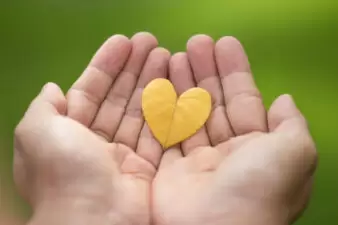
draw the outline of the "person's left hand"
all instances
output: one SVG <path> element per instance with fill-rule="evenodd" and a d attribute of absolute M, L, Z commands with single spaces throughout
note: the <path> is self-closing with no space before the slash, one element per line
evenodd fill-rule
<path fill-rule="evenodd" d="M 205 225 L 222 225 L 226 224 L 247 225 L 283 225 L 292 223 L 301 213 L 306 206 L 309 199 L 317 157 L 316 149 L 305 120 L 290 96 L 282 95 L 276 99 L 269 110 L 265 110 L 261 96 L 252 76 L 247 57 L 239 41 L 232 37 L 224 37 L 215 44 L 209 36 L 199 35 L 189 39 L 187 53 L 178 53 L 172 56 L 169 68 L 171 80 L 178 94 L 197 86 L 204 88 L 211 94 L 213 101 L 213 106 L 211 114 L 205 126 L 194 135 L 179 145 L 171 147 L 164 152 L 159 169 L 153 183 L 153 219 L 157 225 Z"/>

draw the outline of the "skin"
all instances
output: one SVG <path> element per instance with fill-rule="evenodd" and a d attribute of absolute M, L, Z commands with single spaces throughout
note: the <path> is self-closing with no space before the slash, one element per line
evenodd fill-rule
<path fill-rule="evenodd" d="M 140 33 L 129 39 L 119 35 L 108 39 L 98 51 L 83 74 L 79 78 L 65 96 L 56 84 L 48 84 L 31 104 L 15 132 L 15 150 L 14 173 L 16 183 L 20 192 L 33 205 L 34 215 L 30 224 L 100 224 L 218 224 L 289 224 L 299 216 L 307 204 L 317 157 L 315 148 L 304 119 L 289 95 L 283 95 L 276 99 L 269 110 L 265 110 L 258 90 L 254 83 L 246 56 L 240 43 L 232 37 L 224 37 L 215 44 L 211 38 L 204 35 L 197 35 L 189 40 L 186 53 L 178 53 L 171 57 L 167 50 L 157 47 L 157 40 L 149 33 Z M 154 78 L 166 78 L 168 74 L 179 94 L 192 87 L 199 86 L 209 91 L 213 99 L 213 110 L 205 126 L 193 136 L 181 144 L 164 152 L 152 135 L 143 119 L 141 108 L 142 89 Z"/>

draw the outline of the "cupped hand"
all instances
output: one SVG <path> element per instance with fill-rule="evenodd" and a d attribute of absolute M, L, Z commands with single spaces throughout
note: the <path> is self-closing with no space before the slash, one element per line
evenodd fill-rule
<path fill-rule="evenodd" d="M 232 37 L 224 37 L 215 44 L 211 38 L 203 35 L 198 35 L 189 40 L 187 47 L 187 53 L 177 53 L 170 60 L 170 78 L 179 94 L 190 88 L 197 86 L 204 88 L 211 94 L 213 101 L 213 110 L 205 126 L 196 134 L 181 144 L 166 150 L 163 157 L 153 184 L 153 217 L 155 224 L 161 225 L 190 224 L 196 225 L 201 224 L 215 225 L 234 224 L 289 224 L 302 213 L 309 199 L 313 175 L 316 165 L 316 151 L 304 118 L 299 111 L 289 95 L 282 95 L 276 99 L 269 110 L 265 110 L 260 93 L 254 82 L 246 55 L 240 43 Z"/>
<path fill-rule="evenodd" d="M 17 127 L 15 134 L 15 153 L 14 174 L 16 183 L 20 192 L 34 208 L 34 214 L 33 221 L 40 221 L 44 224 L 111 224 L 150 224 L 150 189 L 162 152 L 153 148 L 154 142 L 144 122 L 141 110 L 141 96 L 142 90 L 149 81 L 156 78 L 166 78 L 170 54 L 167 50 L 157 47 L 157 40 L 151 35 L 147 33 L 140 33 L 129 39 L 120 35 L 114 36 L 107 40 L 98 51 L 82 75 L 74 84 L 65 96 L 57 85 L 50 83 L 45 86 L 41 92 L 31 104 L 24 117 Z M 70 220 L 66 220 L 68 214 Z"/>

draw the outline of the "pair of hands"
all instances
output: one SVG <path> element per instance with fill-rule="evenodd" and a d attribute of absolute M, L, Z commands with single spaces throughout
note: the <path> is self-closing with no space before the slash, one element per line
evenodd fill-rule
<path fill-rule="evenodd" d="M 269 110 L 265 110 L 260 94 L 254 82 L 246 55 L 240 43 L 232 37 L 224 37 L 215 44 L 212 39 L 204 35 L 193 36 L 187 43 L 187 53 L 178 53 L 171 56 L 167 50 L 159 47 L 155 37 L 147 33 L 138 33 L 130 39 L 120 35 L 113 36 L 102 45 L 82 75 L 74 84 L 65 96 L 57 85 L 49 82 L 33 101 L 15 131 L 15 150 L 14 173 L 16 183 L 21 193 L 33 207 L 35 213 L 30 224 L 136 224 L 140 225 L 239 224 L 257 224 L 282 225 L 291 223 L 300 215 L 308 202 L 317 158 L 315 147 L 304 119 L 289 95 L 282 95 L 276 99 Z M 152 135 L 142 116 L 141 97 L 143 88 L 154 78 L 169 78 L 179 94 L 196 85 L 205 89 L 211 94 L 213 101 L 213 110 L 205 126 L 196 134 L 182 143 L 164 152 Z"/>

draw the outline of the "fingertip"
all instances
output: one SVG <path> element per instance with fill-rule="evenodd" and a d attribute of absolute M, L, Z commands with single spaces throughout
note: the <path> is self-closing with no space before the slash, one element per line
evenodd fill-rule
<path fill-rule="evenodd" d="M 192 69 L 195 82 L 200 86 L 202 82 L 207 80 L 207 78 L 214 77 L 213 82 L 217 80 L 218 73 L 216 66 L 214 50 L 214 40 L 209 36 L 202 34 L 193 36 L 188 42 L 187 45 L 187 52 L 189 61 Z"/>
<path fill-rule="evenodd" d="M 295 102 L 293 96 L 289 94 L 284 94 L 279 97 L 287 100 L 285 101 L 289 101 L 289 102 L 294 104 L 295 106 Z"/>
<path fill-rule="evenodd" d="M 55 83 L 51 82 L 47 82 L 43 87 L 41 93 L 44 96 L 49 96 L 47 97 L 56 96 L 62 96 L 64 95 L 63 92 L 59 86 Z"/>
<path fill-rule="evenodd" d="M 115 34 L 117 35 L 110 36 L 103 44 L 100 49 L 101 51 L 99 52 L 103 53 L 101 52 L 108 54 L 112 52 L 112 50 L 119 49 L 124 52 L 127 51 L 129 52 L 132 46 L 131 41 L 128 37 L 125 36 L 120 34 Z"/>
<path fill-rule="evenodd" d="M 139 32 L 135 34 L 134 34 L 132 38 L 130 39 L 134 42 L 137 42 L 146 43 L 150 45 L 155 47 L 159 45 L 157 38 L 152 34 L 148 32 Z"/>
<path fill-rule="evenodd" d="M 189 66 L 189 63 L 187 55 L 185 52 L 178 52 L 174 54 L 173 54 L 170 59 L 169 65 L 170 69 L 170 77 L 172 77 L 175 73 L 176 71 L 181 69 L 183 66 L 185 69 L 188 64 Z"/>
<path fill-rule="evenodd" d="M 287 94 L 283 94 L 279 96 L 278 99 L 281 102 L 283 102 L 283 104 L 288 105 L 292 107 L 296 107 L 294 100 L 292 96 L 293 95 Z"/>
<path fill-rule="evenodd" d="M 160 47 L 156 47 L 150 52 L 147 58 L 146 66 L 149 68 L 149 66 L 153 68 L 156 68 L 160 70 L 165 69 L 167 72 L 168 68 L 168 65 L 170 60 L 171 54 L 167 49 Z M 166 74 L 168 73 L 166 72 L 165 72 Z"/>
<path fill-rule="evenodd" d="M 116 42 L 126 43 L 130 43 L 130 39 L 124 35 L 120 34 L 117 34 L 110 36 L 106 41 L 105 43 Z"/>
<path fill-rule="evenodd" d="M 186 52 L 176 52 L 178 53 L 174 53 L 171 58 L 172 61 L 181 61 L 182 59 L 184 60 L 187 56 Z"/>
<path fill-rule="evenodd" d="M 150 82 L 154 79 L 161 78 L 167 78 L 168 76 L 168 66 L 170 58 L 170 52 L 166 49 L 161 47 L 157 47 L 150 51 L 150 52 L 146 59 L 145 65 L 143 67 L 141 72 L 140 77 L 138 80 L 137 87 L 141 87 L 144 88 Z"/>
<path fill-rule="evenodd" d="M 272 104 L 268 112 L 268 123 L 270 131 L 272 131 L 276 129 L 279 125 L 286 121 L 290 120 L 294 118 L 302 118 L 302 115 L 295 103 L 292 96 L 288 94 L 284 94 L 280 96 L 272 103 Z"/>
<path fill-rule="evenodd" d="M 169 60 L 171 56 L 171 54 L 169 50 L 165 48 L 161 47 L 156 47 L 158 48 L 153 49 L 151 53 L 152 54 L 160 56 L 166 59 L 167 60 Z"/>
<path fill-rule="evenodd" d="M 280 95 L 272 104 L 270 108 L 271 113 L 277 113 L 284 114 L 284 116 L 290 115 L 288 116 L 295 115 L 299 115 L 300 113 L 294 101 L 292 96 L 289 94 L 282 94 L 284 95 Z"/>
<path fill-rule="evenodd" d="M 188 58 L 187 53 L 183 52 L 178 52 L 173 55 L 170 60 L 169 65 L 169 77 L 175 88 L 178 94 L 182 94 L 186 90 L 195 86 L 192 70 Z"/>
<path fill-rule="evenodd" d="M 53 105 L 58 112 L 59 113 L 62 115 L 65 115 L 66 111 L 67 105 L 66 99 L 63 92 L 60 87 L 56 84 L 52 82 L 49 82 L 45 84 L 40 94 L 43 99 Z"/>
<path fill-rule="evenodd" d="M 212 46 L 214 45 L 214 41 L 213 38 L 207 35 L 203 34 L 197 34 L 190 38 L 187 43 L 187 50 L 193 50 L 197 48 L 198 49 L 202 49 L 206 46 Z"/>
<path fill-rule="evenodd" d="M 241 42 L 236 38 L 232 36 L 225 36 L 221 38 L 216 42 L 216 47 L 219 46 L 232 46 L 236 48 L 241 48 L 243 49 Z"/>
<path fill-rule="evenodd" d="M 168 70 L 168 65 L 170 60 L 171 54 L 167 49 L 160 47 L 156 47 L 150 52 L 148 57 L 147 58 L 146 66 L 145 65 L 144 71 L 147 66 L 147 68 L 153 67 L 152 68 L 159 73 L 165 73 L 165 76 L 167 76 Z"/>
<path fill-rule="evenodd" d="M 132 47 L 132 43 L 127 37 L 123 35 L 118 34 L 110 37 L 104 42 L 90 62 L 90 66 L 102 71 L 110 76 L 115 77 L 119 73 L 123 66 L 131 51 Z"/>
<path fill-rule="evenodd" d="M 240 72 L 251 72 L 249 61 L 243 46 L 239 40 L 234 37 L 230 36 L 226 36 L 218 40 L 215 45 L 215 51 L 217 66 L 221 76 L 223 77 L 233 73 Z"/>

